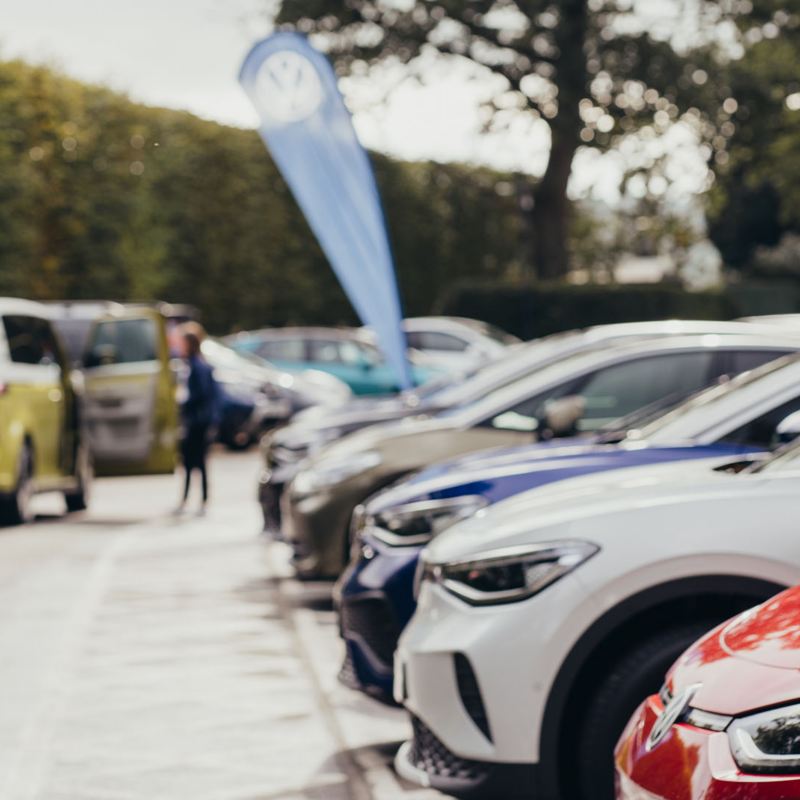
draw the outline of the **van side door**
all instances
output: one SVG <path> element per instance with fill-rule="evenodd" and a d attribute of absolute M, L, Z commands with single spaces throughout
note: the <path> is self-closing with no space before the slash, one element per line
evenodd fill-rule
<path fill-rule="evenodd" d="M 89 336 L 83 361 L 85 385 L 85 416 L 90 447 L 98 474 L 145 474 L 172 473 L 176 463 L 178 436 L 178 418 L 174 377 L 171 368 L 165 321 L 161 314 L 151 308 L 104 316 L 95 322 Z"/>

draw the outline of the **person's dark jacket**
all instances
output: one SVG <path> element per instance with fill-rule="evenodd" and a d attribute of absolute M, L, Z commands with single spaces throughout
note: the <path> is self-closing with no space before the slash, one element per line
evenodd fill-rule
<path fill-rule="evenodd" d="M 188 396 L 181 409 L 183 421 L 188 428 L 201 427 L 209 427 L 218 423 L 219 393 L 212 369 L 204 359 L 195 356 L 189 359 L 190 371 L 187 384 Z"/>

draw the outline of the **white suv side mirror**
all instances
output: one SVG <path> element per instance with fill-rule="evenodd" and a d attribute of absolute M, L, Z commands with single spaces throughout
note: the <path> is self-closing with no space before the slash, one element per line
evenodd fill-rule
<path fill-rule="evenodd" d="M 800 433 L 800 411 L 796 411 L 785 418 L 777 425 L 776 434 L 777 438 L 780 443 L 787 443 L 795 439 Z"/>

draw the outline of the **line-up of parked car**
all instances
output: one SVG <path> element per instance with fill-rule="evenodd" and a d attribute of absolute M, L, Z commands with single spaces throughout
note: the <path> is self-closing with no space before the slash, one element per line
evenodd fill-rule
<path fill-rule="evenodd" d="M 69 511 L 86 508 L 93 474 L 168 474 L 174 470 L 180 433 L 178 407 L 185 389 L 186 366 L 177 358 L 174 337 L 180 323 L 197 318 L 197 309 L 182 305 L 79 301 L 43 303 L 0 297 L 0 434 L 4 445 L 0 453 L 0 518 L 11 525 L 31 519 L 31 499 L 37 492 L 62 491 Z M 376 393 L 396 389 L 396 384 L 367 331 L 339 329 L 284 330 L 277 333 L 265 331 L 233 337 L 237 349 L 218 339 L 206 338 L 201 351 L 213 369 L 219 390 L 217 439 L 234 450 L 256 443 L 263 433 L 305 413 L 312 417 L 352 403 L 353 391 L 336 373 L 349 378 L 354 388 Z M 516 340 L 477 322 L 445 318 L 426 318 L 407 321 L 409 339 L 416 337 L 412 357 L 437 364 L 417 371 L 419 382 L 431 379 L 430 387 L 416 389 L 421 396 L 475 369 Z M 269 361 L 267 349 L 252 346 L 253 342 L 272 338 L 313 356 L 279 366 Z M 358 367 L 348 373 L 337 359 L 347 357 Z"/>
<path fill-rule="evenodd" d="M 337 578 L 334 594 L 346 655 L 340 679 L 382 702 L 402 704 L 409 715 L 414 736 L 396 754 L 396 770 L 409 781 L 457 796 L 575 800 L 680 800 L 696 798 L 792 798 L 800 796 L 800 594 L 774 595 L 800 582 L 800 539 L 794 534 L 800 497 L 800 317 L 729 322 L 674 321 L 601 326 L 511 346 L 502 357 L 395 398 L 303 412 L 264 438 L 260 494 L 266 529 L 289 542 L 300 578 Z"/>

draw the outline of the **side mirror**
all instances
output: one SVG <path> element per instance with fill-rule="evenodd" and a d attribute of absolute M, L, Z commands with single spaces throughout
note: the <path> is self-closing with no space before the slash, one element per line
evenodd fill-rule
<path fill-rule="evenodd" d="M 793 441 L 796 437 L 800 435 L 800 411 L 797 411 L 784 418 L 778 425 L 776 429 L 776 437 L 779 444 L 784 444 Z"/>
<path fill-rule="evenodd" d="M 586 406 L 585 399 L 578 395 L 570 395 L 551 401 L 545 405 L 545 418 L 546 428 L 555 436 L 564 436 L 576 431 L 576 424 L 584 415 Z"/>

